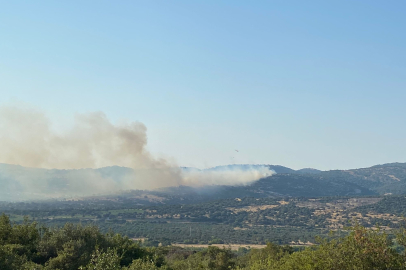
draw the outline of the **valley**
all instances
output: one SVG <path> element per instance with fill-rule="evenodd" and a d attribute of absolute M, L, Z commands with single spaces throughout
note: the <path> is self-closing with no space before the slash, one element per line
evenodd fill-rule
<path fill-rule="evenodd" d="M 5 203 L 0 204 L 0 211 L 10 215 L 11 219 L 17 222 L 21 222 L 25 216 L 47 226 L 63 226 L 66 222 L 97 225 L 103 231 L 107 232 L 111 229 L 131 238 L 145 238 L 153 244 L 192 244 L 196 245 L 219 244 L 265 244 L 269 241 L 280 244 L 300 245 L 313 243 L 316 235 L 328 236 L 331 231 L 341 234 L 345 232 L 347 227 L 357 223 L 369 228 L 379 226 L 390 233 L 403 225 L 404 221 L 403 217 L 406 213 L 406 196 L 368 196 L 366 197 L 331 197 L 309 198 L 255 198 L 251 197 L 217 200 L 191 204 L 157 204 L 143 205 L 135 203 L 127 198 L 117 198 L 84 200 Z"/>

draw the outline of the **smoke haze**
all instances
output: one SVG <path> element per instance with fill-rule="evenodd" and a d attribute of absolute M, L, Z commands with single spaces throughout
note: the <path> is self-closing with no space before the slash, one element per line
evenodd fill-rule
<path fill-rule="evenodd" d="M 99 194 L 131 189 L 147 189 L 183 185 L 199 186 L 208 185 L 239 185 L 248 183 L 273 173 L 267 167 L 244 170 L 227 170 L 213 171 L 207 170 L 183 171 L 176 165 L 164 159 L 154 157 L 146 150 L 147 140 L 146 129 L 145 125 L 139 122 L 129 122 L 117 125 L 110 122 L 104 113 L 100 112 L 76 115 L 73 127 L 61 134 L 52 130 L 52 124 L 49 119 L 44 113 L 34 110 L 8 106 L 0 108 L 0 163 L 15 164 L 26 167 L 48 169 L 44 170 L 35 169 L 31 174 L 24 173 L 16 174 L 14 169 L 3 169 L 0 173 L 0 179 L 15 179 L 14 188 L 19 188 L 22 192 L 37 193 L 51 192 L 55 196 Z M 112 174 L 103 173 L 99 170 L 92 170 L 83 168 L 100 168 L 109 166 L 118 166 L 130 168 L 125 174 L 120 176 L 119 180 Z M 65 172 L 63 177 L 58 174 L 53 175 L 57 170 L 49 169 L 70 170 Z"/>

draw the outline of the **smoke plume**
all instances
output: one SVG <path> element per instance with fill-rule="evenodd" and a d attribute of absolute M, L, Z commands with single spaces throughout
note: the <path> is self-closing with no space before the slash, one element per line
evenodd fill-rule
<path fill-rule="evenodd" d="M 220 185 L 246 185 L 251 183 L 259 179 L 272 175 L 275 171 L 270 170 L 269 167 L 263 166 L 250 166 L 243 168 L 224 166 L 224 167 L 202 170 L 188 170 L 183 172 L 183 184 L 191 186 Z"/>
<path fill-rule="evenodd" d="M 19 188 L 22 192 L 41 193 L 51 192 L 55 196 L 100 194 L 130 189 L 147 189 L 183 185 L 191 185 L 196 186 L 222 184 L 236 185 L 249 183 L 271 173 L 269 169 L 214 171 L 194 171 L 184 172 L 175 164 L 171 163 L 164 159 L 153 157 L 146 149 L 147 141 L 146 126 L 139 122 L 129 122 L 121 124 L 112 124 L 103 112 L 76 115 L 73 126 L 67 131 L 63 133 L 55 132 L 49 119 L 44 113 L 34 110 L 7 106 L 0 108 L 0 163 L 15 164 L 32 168 L 42 168 L 42 170 L 35 169 L 30 173 L 22 172 L 15 167 L 1 170 L 0 175 L 0 184 L 5 181 L 14 177 L 17 182 L 12 185 L 8 182 L 8 187 Z M 119 166 L 133 169 L 118 178 L 114 174 L 99 170 L 92 170 L 84 168 L 100 168 L 110 166 Z M 54 169 L 65 170 L 69 171 L 58 171 Z"/>

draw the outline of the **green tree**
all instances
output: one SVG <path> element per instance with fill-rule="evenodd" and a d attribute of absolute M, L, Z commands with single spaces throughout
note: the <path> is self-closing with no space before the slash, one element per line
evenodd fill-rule
<path fill-rule="evenodd" d="M 117 254 L 117 250 L 109 248 L 106 252 L 102 252 L 97 248 L 93 254 L 89 263 L 86 267 L 81 267 L 78 269 L 83 270 L 115 270 L 122 269 L 121 264 L 120 266 L 121 257 Z"/>

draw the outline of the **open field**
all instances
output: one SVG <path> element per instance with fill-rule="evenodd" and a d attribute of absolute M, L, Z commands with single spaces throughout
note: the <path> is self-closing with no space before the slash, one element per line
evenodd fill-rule
<path fill-rule="evenodd" d="M 214 244 L 210 245 L 206 244 L 172 244 L 172 246 L 175 246 L 185 248 L 206 248 L 210 246 L 212 246 L 220 248 L 224 248 L 234 250 L 238 250 L 239 248 L 243 248 L 252 249 L 252 248 L 256 249 L 260 249 L 266 247 L 266 245 L 250 244 Z"/>

